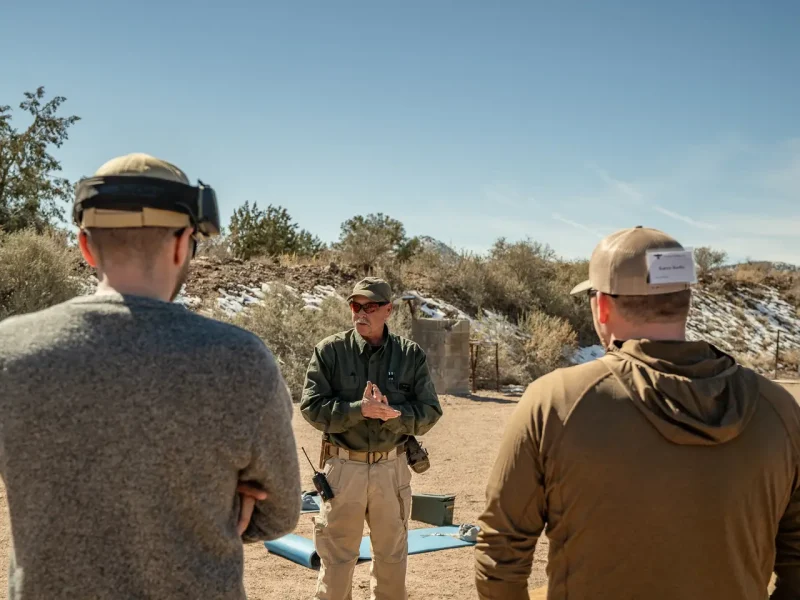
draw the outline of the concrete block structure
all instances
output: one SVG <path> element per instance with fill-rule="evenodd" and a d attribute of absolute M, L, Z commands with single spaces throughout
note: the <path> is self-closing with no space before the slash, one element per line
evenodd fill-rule
<path fill-rule="evenodd" d="M 466 320 L 438 319 L 415 319 L 412 323 L 412 338 L 426 353 L 433 381 L 439 394 L 465 395 L 470 393 L 470 367 L 469 363 L 470 351 L 470 322 Z"/>

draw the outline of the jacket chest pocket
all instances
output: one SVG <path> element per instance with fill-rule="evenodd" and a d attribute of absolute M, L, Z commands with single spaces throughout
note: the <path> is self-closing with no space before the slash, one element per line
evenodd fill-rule
<path fill-rule="evenodd" d="M 413 396 L 413 385 L 411 382 L 397 381 L 393 379 L 389 379 L 387 383 L 385 396 L 386 395 L 390 404 L 400 404 L 409 402 Z"/>
<path fill-rule="evenodd" d="M 340 395 L 349 399 L 354 400 L 363 393 L 363 385 L 359 390 L 360 379 L 356 373 L 346 372 L 340 372 L 335 379 L 333 387 L 335 392 Z"/>

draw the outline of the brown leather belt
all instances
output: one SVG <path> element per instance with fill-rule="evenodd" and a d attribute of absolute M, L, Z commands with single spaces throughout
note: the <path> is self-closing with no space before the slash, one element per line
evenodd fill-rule
<path fill-rule="evenodd" d="M 337 457 L 369 464 L 374 464 L 379 462 L 393 459 L 405 453 L 405 445 L 398 446 L 388 451 L 382 452 L 370 452 L 350 450 L 335 446 L 327 442 L 323 442 L 323 455 L 326 459 L 332 457 Z"/>

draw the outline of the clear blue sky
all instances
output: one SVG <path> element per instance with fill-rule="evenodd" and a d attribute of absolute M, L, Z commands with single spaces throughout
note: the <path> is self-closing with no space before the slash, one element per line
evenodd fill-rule
<path fill-rule="evenodd" d="M 69 179 L 87 175 L 112 156 L 140 150 L 167 159 L 217 188 L 225 220 L 245 200 L 284 205 L 299 224 L 329 242 L 337 238 L 341 222 L 355 214 L 381 211 L 404 221 L 409 234 L 429 235 L 460 248 L 483 252 L 499 235 L 514 240 L 530 236 L 568 257 L 587 257 L 601 235 L 636 223 L 665 229 L 686 244 L 724 247 L 735 259 L 800 260 L 800 1 L 682 1 L 491 2 L 463 1 L 348 1 L 262 2 L 41 0 L 9 3 L 0 14 L 0 104 L 18 105 L 23 92 L 44 84 L 49 95 L 66 95 L 65 109 L 82 117 L 58 155 Z"/>

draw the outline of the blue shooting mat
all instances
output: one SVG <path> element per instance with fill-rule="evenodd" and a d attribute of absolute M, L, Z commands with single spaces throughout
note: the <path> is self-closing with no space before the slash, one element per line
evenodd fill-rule
<path fill-rule="evenodd" d="M 311 569 L 318 569 L 320 565 L 320 559 L 315 550 L 313 540 L 294 534 L 289 534 L 275 540 L 264 542 L 265 546 L 269 552 Z"/>
<path fill-rule="evenodd" d="M 408 555 L 418 554 L 468 546 L 473 546 L 474 542 L 465 541 L 457 537 L 459 529 L 458 525 L 408 530 Z M 313 540 L 294 534 L 290 534 L 272 541 L 265 542 L 265 546 L 269 552 L 311 569 L 318 569 L 320 565 L 320 560 L 315 550 Z M 366 536 L 362 538 L 359 556 L 359 563 L 371 560 L 370 538 Z"/>
<path fill-rule="evenodd" d="M 473 546 L 474 542 L 464 541 L 458 537 L 459 526 L 445 526 L 408 530 L 408 555 L 418 554 L 468 546 Z M 360 548 L 359 561 L 371 561 L 370 537 L 363 537 Z"/>

